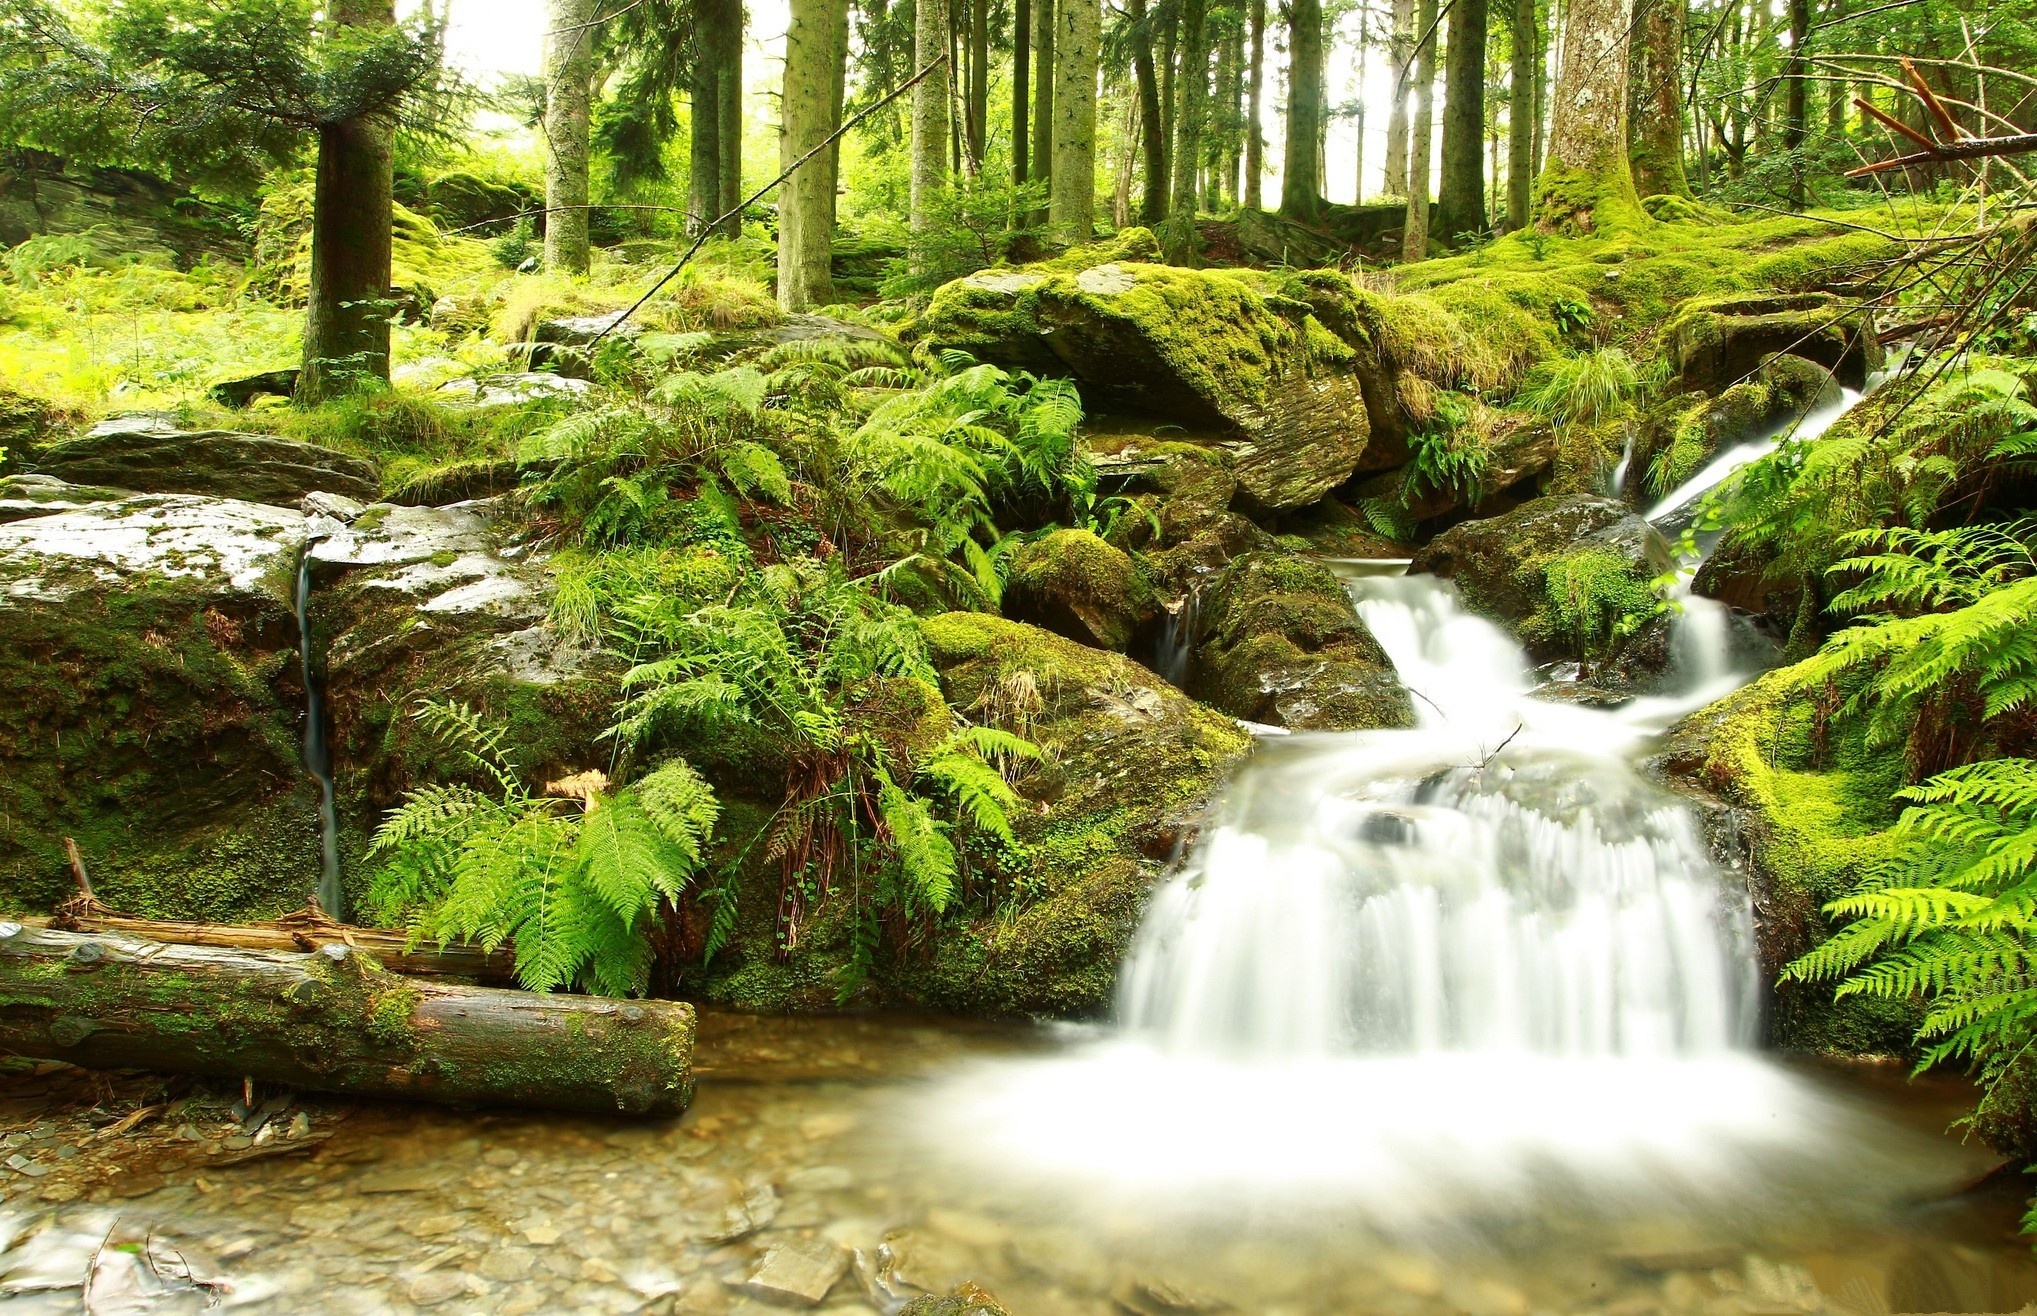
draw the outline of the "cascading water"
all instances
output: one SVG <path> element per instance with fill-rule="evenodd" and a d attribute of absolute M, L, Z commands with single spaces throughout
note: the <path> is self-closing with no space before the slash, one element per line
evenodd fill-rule
<path fill-rule="evenodd" d="M 306 722 L 302 753 L 305 769 L 312 775 L 320 790 L 321 871 L 317 892 L 320 905 L 332 919 L 344 918 L 335 791 L 320 688 L 314 673 L 313 639 L 309 611 L 312 582 L 312 554 L 308 551 L 301 557 L 294 598 L 294 609 L 300 635 L 300 664 L 306 700 Z"/>

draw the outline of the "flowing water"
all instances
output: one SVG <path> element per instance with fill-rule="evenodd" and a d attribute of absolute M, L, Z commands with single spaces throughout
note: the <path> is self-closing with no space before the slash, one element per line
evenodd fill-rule
<path fill-rule="evenodd" d="M 1023 1028 L 898 1017 L 778 1020 L 709 1013 L 703 1020 L 698 1106 L 667 1126 L 326 1103 L 312 1127 L 338 1129 L 316 1158 L 140 1182 L 71 1208 L 7 1256 L 22 1274 L 121 1228 L 154 1232 L 229 1281 L 228 1305 L 263 1311 L 760 1313 L 749 1281 L 770 1248 L 796 1241 L 852 1260 L 821 1309 L 893 1313 L 911 1294 L 981 1283 L 1016 1313 L 1158 1316 L 1171 1313 L 1860 1313 L 2014 1310 L 2037 1297 L 2037 1267 L 2013 1232 L 2023 1185 L 2011 1174 L 1974 1186 L 1994 1160 L 1941 1132 L 1972 1094 L 1959 1083 L 1762 1054 L 1749 895 L 1713 862 L 1690 812 L 1635 767 L 1661 729 L 1742 681 L 1724 612 L 1687 604 L 1670 688 L 1610 710 L 1555 697 L 1515 643 L 1433 579 L 1349 570 L 1358 609 L 1416 695 L 1416 728 L 1270 739 L 1232 783 L 1193 853 L 1155 896 L 1124 972 L 1116 1024 Z"/>
<path fill-rule="evenodd" d="M 306 701 L 306 717 L 302 751 L 303 764 L 316 783 L 320 792 L 319 814 L 321 829 L 321 872 L 317 892 L 321 907 L 331 918 L 344 919 L 334 779 L 320 687 L 315 675 L 314 643 L 309 611 L 312 582 L 312 555 L 307 551 L 300 561 L 294 597 L 294 609 L 300 637 L 300 665 Z"/>

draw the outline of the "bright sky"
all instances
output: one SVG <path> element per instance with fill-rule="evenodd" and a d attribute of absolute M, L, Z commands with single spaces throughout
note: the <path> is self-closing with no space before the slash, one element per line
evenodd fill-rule
<path fill-rule="evenodd" d="M 452 59 L 471 75 L 485 82 L 492 75 L 541 72 L 543 39 L 548 26 L 545 0 L 452 0 L 448 44 Z M 1346 44 L 1331 62 L 1329 96 L 1332 105 L 1352 103 L 1362 85 L 1368 108 L 1366 131 L 1366 195 L 1373 196 L 1382 189 L 1385 130 L 1393 73 L 1383 52 L 1371 51 L 1361 67 Z M 749 0 L 750 44 L 745 64 L 747 85 L 754 89 L 775 85 L 787 16 L 787 0 Z M 1337 118 L 1331 124 L 1328 143 L 1328 180 L 1331 200 L 1351 201 L 1357 150 L 1355 125 L 1350 118 Z M 1280 122 L 1276 109 L 1278 93 L 1277 53 L 1269 50 L 1267 132 L 1270 140 L 1267 155 L 1275 174 L 1264 184 L 1269 202 L 1278 196 Z M 401 0 L 399 11 L 413 9 L 421 0 Z M 1434 150 L 1440 153 L 1440 125 Z"/>

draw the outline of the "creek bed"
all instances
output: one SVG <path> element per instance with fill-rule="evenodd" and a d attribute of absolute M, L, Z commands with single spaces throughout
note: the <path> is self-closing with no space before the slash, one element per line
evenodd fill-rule
<path fill-rule="evenodd" d="M 767 1313 L 801 1301 L 783 1292 L 758 1296 L 750 1281 L 770 1249 L 790 1242 L 842 1272 L 814 1309 L 842 1313 L 893 1310 L 904 1297 L 975 1281 L 1019 1315 L 1242 1311 L 1274 1313 L 1784 1312 L 2013 1311 L 2037 1296 L 2037 1266 L 2014 1233 L 2024 1181 L 2012 1174 L 1962 1192 L 1993 1160 L 1941 1133 L 1971 1095 L 1957 1082 L 1904 1083 L 1897 1069 L 1795 1065 L 1800 1077 L 1884 1131 L 1876 1146 L 1834 1142 L 1832 1156 L 1901 1166 L 1881 1201 L 1838 1172 L 1823 1203 L 1816 1174 L 1782 1220 L 1728 1194 L 1698 1210 L 1669 1194 L 1660 1207 L 1592 1219 L 1559 1194 L 1396 1236 L 1379 1228 L 1378 1201 L 1361 1214 L 1314 1195 L 1190 1192 L 1157 1204 L 1049 1176 L 1008 1174 L 968 1147 L 971 1090 L 1100 1045 L 1087 1030 L 986 1025 L 898 1016 L 780 1019 L 707 1012 L 701 1029 L 699 1102 L 681 1121 L 655 1123 L 323 1101 L 310 1107 L 311 1129 L 331 1135 L 303 1154 L 219 1168 L 130 1166 L 44 1200 L 52 1175 L 7 1175 L 6 1311 L 75 1311 L 89 1271 L 97 1310 L 196 1311 L 214 1297 L 227 1309 L 286 1312 L 600 1312 Z M 34 1080 L 7 1079 L 0 1096 L 10 1128 L 35 1105 Z M 77 1115 L 46 1111 L 29 1152 L 86 1127 Z M 1206 1139 L 1227 1140 L 1254 1112 L 1211 1106 Z"/>

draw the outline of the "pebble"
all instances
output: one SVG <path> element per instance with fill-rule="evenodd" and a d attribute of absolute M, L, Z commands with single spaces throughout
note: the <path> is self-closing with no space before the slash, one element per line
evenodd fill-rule
<path fill-rule="evenodd" d="M 818 1305 L 847 1270 L 850 1257 L 841 1248 L 824 1239 L 795 1239 L 779 1243 L 770 1249 L 745 1281 L 744 1286 L 750 1294 L 775 1302 L 808 1306 Z"/>

